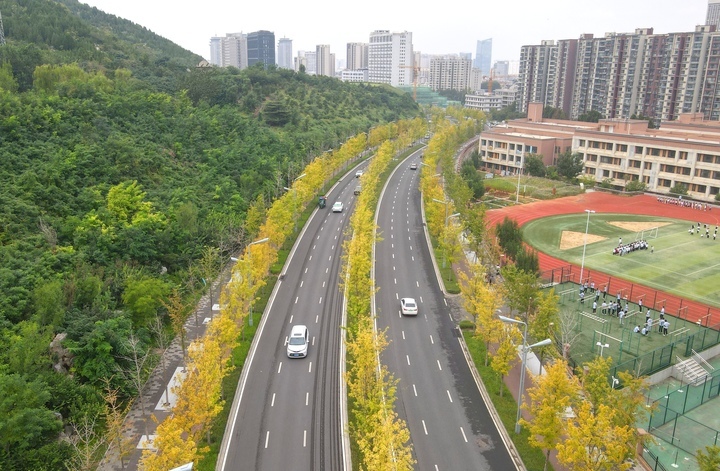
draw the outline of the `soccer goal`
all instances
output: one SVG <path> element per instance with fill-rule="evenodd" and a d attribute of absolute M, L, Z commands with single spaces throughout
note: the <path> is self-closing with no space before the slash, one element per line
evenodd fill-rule
<path fill-rule="evenodd" d="M 636 233 L 635 238 L 636 241 L 641 240 L 656 239 L 658 236 L 659 227 L 654 227 L 648 229 L 642 230 Z"/>

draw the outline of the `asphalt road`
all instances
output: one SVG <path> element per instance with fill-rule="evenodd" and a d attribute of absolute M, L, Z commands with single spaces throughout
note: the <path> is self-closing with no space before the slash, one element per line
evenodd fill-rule
<path fill-rule="evenodd" d="M 274 290 L 243 372 L 231 412 L 217 466 L 218 470 L 341 470 L 343 465 L 342 430 L 340 419 L 340 366 L 342 294 L 339 288 L 342 246 L 349 219 L 356 197 L 353 192 L 358 182 L 354 169 L 329 192 L 327 207 L 316 211 L 306 225 L 291 254 L 284 273 Z M 286 342 L 292 325 L 303 324 L 309 328 L 310 344 L 307 358 L 289 359 L 286 354 Z M 343 201 L 345 208 L 342 213 L 332 213 L 331 208 L 335 201 Z"/>
<path fill-rule="evenodd" d="M 407 421 L 418 470 L 489 470 L 508 471 L 516 468 L 483 400 L 463 354 L 448 302 L 439 286 L 426 240 L 421 212 L 421 198 L 418 186 L 420 167 L 419 153 L 415 153 L 400 165 L 391 177 L 381 198 L 377 219 L 382 240 L 375 245 L 375 274 L 378 291 L 375 301 L 378 329 L 387 329 L 389 344 L 382 356 L 382 361 L 398 381 L 396 408 L 400 417 Z M 414 297 L 419 305 L 418 317 L 401 316 L 399 299 L 404 297 Z M 418 163 L 418 170 L 409 170 L 412 162 Z"/>

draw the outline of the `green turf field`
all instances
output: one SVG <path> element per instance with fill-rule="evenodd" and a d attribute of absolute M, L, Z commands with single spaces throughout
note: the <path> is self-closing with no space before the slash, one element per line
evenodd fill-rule
<path fill-rule="evenodd" d="M 668 218 L 623 214 L 590 214 L 584 267 L 597 270 L 685 298 L 720 307 L 720 231 L 715 241 L 711 238 L 716 227 L 710 226 L 710 238 L 700 237 L 706 231 L 702 228 L 700 234 L 689 235 L 690 223 Z M 525 240 L 537 250 L 578 265 L 581 265 L 587 213 L 553 216 L 535 220 L 522 227 Z M 620 227 L 612 224 L 639 223 L 649 227 L 658 226 L 657 238 L 649 238 L 649 230 L 645 231 L 646 240 L 655 250 L 638 250 L 622 256 L 611 254 L 621 236 L 624 243 L 633 242 L 640 234 L 635 230 Z M 564 231 L 566 238 L 575 236 L 575 247 L 560 248 Z"/>

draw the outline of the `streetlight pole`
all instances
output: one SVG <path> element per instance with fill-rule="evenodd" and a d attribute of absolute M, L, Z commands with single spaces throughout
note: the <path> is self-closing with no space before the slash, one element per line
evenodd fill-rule
<path fill-rule="evenodd" d="M 531 348 L 549 345 L 553 342 L 549 338 L 531 345 L 527 346 L 527 332 L 528 326 L 526 322 L 500 315 L 500 320 L 506 323 L 510 323 L 523 324 L 524 326 L 522 350 L 523 348 L 522 357 L 522 361 L 520 382 L 517 403 L 517 411 L 515 427 L 515 433 L 519 435 L 521 428 L 519 421 L 521 416 L 521 410 L 523 399 L 525 374 L 527 358 L 527 353 Z"/>
<path fill-rule="evenodd" d="M 588 231 L 589 227 L 589 222 L 590 214 L 596 212 L 593 210 L 586 209 L 587 216 L 586 229 L 584 237 L 583 251 L 581 265 L 580 279 L 579 281 L 581 288 L 583 285 L 583 281 L 584 265 L 586 249 Z"/>
<path fill-rule="evenodd" d="M 603 357 L 603 352 L 604 348 L 609 348 L 609 344 L 605 343 L 604 345 L 603 343 L 598 341 L 596 344 L 596 345 L 600 347 L 600 357 Z"/>
<path fill-rule="evenodd" d="M 246 249 L 248 260 L 249 269 L 248 276 L 249 286 L 252 294 L 252 285 L 253 281 L 252 276 L 252 268 L 253 270 L 250 246 L 256 245 L 268 242 L 269 238 L 266 237 L 253 242 L 247 245 Z M 249 326 L 253 327 L 253 299 L 251 299 L 249 306 Z"/>

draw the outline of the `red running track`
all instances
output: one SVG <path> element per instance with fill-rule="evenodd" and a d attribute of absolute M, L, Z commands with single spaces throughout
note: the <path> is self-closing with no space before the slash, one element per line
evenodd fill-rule
<path fill-rule="evenodd" d="M 507 207 L 499 209 L 488 210 L 486 215 L 488 226 L 493 227 L 507 216 L 516 221 L 521 226 L 532 220 L 550 216 L 563 214 L 582 213 L 588 208 L 598 213 L 622 213 L 666 217 L 715 226 L 720 223 L 720 209 L 708 204 L 708 210 L 704 210 L 658 202 L 658 197 L 649 195 L 623 196 L 601 192 L 589 192 L 580 195 Z M 640 296 L 644 295 L 644 305 L 659 310 L 664 304 L 667 313 L 694 322 L 700 321 L 706 326 L 718 326 L 720 322 L 720 310 L 703 303 L 679 298 L 675 295 L 667 293 L 594 270 L 590 271 L 586 267 L 583 277 L 595 282 L 596 288 L 602 289 L 605 283 L 609 283 L 608 294 L 615 296 L 619 290 L 628 301 L 636 303 Z M 539 252 L 538 256 L 541 272 L 571 266 L 569 262 Z M 578 268 L 572 272 L 580 273 Z"/>

